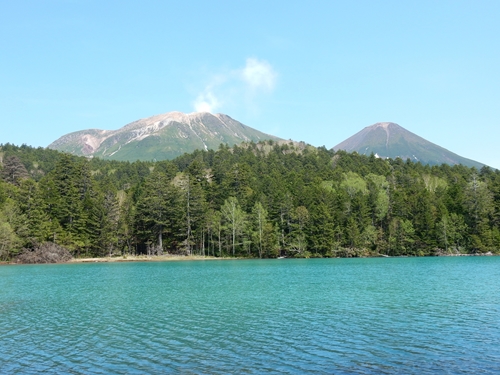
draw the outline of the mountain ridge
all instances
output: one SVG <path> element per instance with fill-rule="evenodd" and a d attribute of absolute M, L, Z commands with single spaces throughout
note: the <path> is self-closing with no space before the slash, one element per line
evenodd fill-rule
<path fill-rule="evenodd" d="M 91 157 L 95 156 L 107 159 L 132 161 L 137 160 L 158 160 L 171 159 L 186 152 L 191 152 L 197 149 L 217 149 L 221 143 L 232 146 L 244 142 L 267 140 L 282 140 L 280 138 L 264 133 L 243 124 L 224 114 L 213 114 L 206 112 L 195 112 L 188 114 L 175 111 L 144 118 L 134 121 L 116 130 L 87 129 L 66 134 L 50 144 L 48 148 L 68 152 L 72 154 Z"/>
<path fill-rule="evenodd" d="M 203 112 L 184 113 L 173 111 L 144 118 L 131 122 L 116 130 L 87 129 L 66 134 L 50 144 L 48 148 L 81 156 L 124 161 L 147 160 L 161 160 L 172 159 L 183 154 L 199 150 L 217 149 L 221 143 L 231 146 L 245 142 L 255 142 L 270 140 L 281 142 L 285 140 L 259 131 L 243 124 L 224 114 Z M 394 122 L 378 122 L 363 129 L 332 148 L 336 151 L 341 150 L 367 155 L 373 154 L 377 157 L 409 159 L 415 162 L 432 165 L 447 164 L 451 165 L 462 164 L 469 167 L 482 168 L 485 164 L 460 156 L 409 131 Z"/>

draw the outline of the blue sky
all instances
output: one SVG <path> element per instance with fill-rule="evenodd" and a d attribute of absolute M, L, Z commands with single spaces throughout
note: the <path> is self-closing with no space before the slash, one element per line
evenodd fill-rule
<path fill-rule="evenodd" d="M 45 146 L 66 133 L 89 128 L 117 129 L 137 119 L 171 111 L 192 112 L 197 109 L 224 113 L 247 125 L 280 137 L 330 148 L 369 125 L 382 121 L 392 121 L 419 135 L 460 155 L 500 169 L 500 1 L 284 1 L 280 0 L 182 1 L 7 0 L 0 2 L 0 142 Z"/>

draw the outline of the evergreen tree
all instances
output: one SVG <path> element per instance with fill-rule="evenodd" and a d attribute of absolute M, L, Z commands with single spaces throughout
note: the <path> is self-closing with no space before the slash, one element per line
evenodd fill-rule
<path fill-rule="evenodd" d="M 488 250 L 492 242 L 487 240 L 491 238 L 489 223 L 490 215 L 492 215 L 494 211 L 493 198 L 492 194 L 489 190 L 486 183 L 480 180 L 478 176 L 474 174 L 467 185 L 465 190 L 464 201 L 464 205 L 468 214 L 468 223 L 467 223 L 471 230 L 471 238 L 474 251 L 483 251 Z"/>
<path fill-rule="evenodd" d="M 20 185 L 21 181 L 28 178 L 29 174 L 25 167 L 17 156 L 9 156 L 5 158 L 3 163 L 3 167 L 0 171 L 0 177 L 6 181 L 15 185 Z"/>
<path fill-rule="evenodd" d="M 148 249 L 153 248 L 156 253 L 163 253 L 164 248 L 163 241 L 166 234 L 170 239 L 169 245 L 173 246 L 178 241 L 174 238 L 179 236 L 179 217 L 182 212 L 179 206 L 179 190 L 171 182 L 165 173 L 155 171 L 146 179 L 137 203 L 136 219 L 138 232 Z M 148 250 L 148 254 L 151 254 L 151 250 Z"/>

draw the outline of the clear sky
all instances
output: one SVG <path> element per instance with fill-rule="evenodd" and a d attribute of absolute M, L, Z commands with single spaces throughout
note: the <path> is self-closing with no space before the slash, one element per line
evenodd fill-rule
<path fill-rule="evenodd" d="M 0 2 L 0 143 L 25 144 L 44 147 L 64 134 L 88 128 L 117 129 L 135 120 L 170 111 L 191 112 L 201 110 L 224 113 L 245 124 L 276 136 L 330 148 L 369 125 L 383 121 L 392 121 L 421 136 L 462 156 L 500 168 L 500 1 L 423 0 L 413 1 L 354 1 L 232 0 L 228 1 L 186 0 L 182 1 L 28 0 L 5 0 Z"/>

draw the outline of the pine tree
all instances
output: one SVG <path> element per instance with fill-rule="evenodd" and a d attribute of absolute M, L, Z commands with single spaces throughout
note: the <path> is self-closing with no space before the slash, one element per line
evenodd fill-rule
<path fill-rule="evenodd" d="M 175 237 L 179 236 L 179 220 L 182 215 L 183 210 L 179 207 L 180 199 L 180 190 L 172 184 L 165 173 L 155 171 L 146 179 L 137 203 L 136 218 L 138 233 L 149 247 L 153 246 L 156 252 L 161 254 L 164 250 L 164 246 L 163 242 L 166 235 L 169 240 L 169 245 L 175 246 L 176 241 Z"/>
<path fill-rule="evenodd" d="M 18 204 L 21 212 L 26 219 L 26 225 L 29 229 L 29 235 L 24 239 L 25 247 L 31 248 L 46 241 L 50 240 L 52 232 L 51 233 L 50 219 L 45 209 L 45 202 L 39 189 L 39 185 L 32 179 L 27 179 L 22 181 L 19 192 Z"/>
<path fill-rule="evenodd" d="M 17 156 L 9 156 L 5 158 L 3 163 L 3 167 L 0 171 L 0 177 L 6 181 L 15 185 L 19 186 L 22 180 L 29 178 L 29 174 L 25 167 Z"/>

